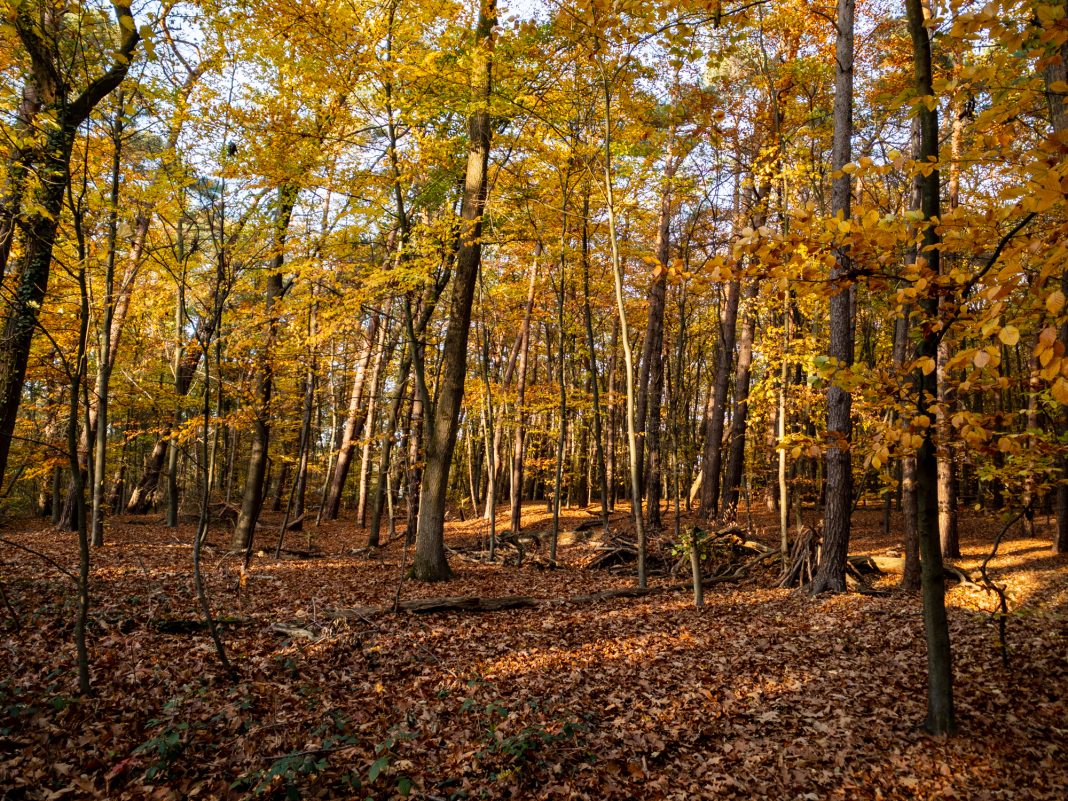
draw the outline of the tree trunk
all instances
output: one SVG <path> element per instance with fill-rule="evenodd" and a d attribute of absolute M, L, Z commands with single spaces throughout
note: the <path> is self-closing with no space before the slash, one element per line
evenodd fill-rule
<path fill-rule="evenodd" d="M 362 446 L 360 467 L 358 479 L 358 496 L 356 512 L 356 525 L 361 527 L 365 525 L 372 443 L 376 430 L 376 415 L 383 367 L 394 347 L 397 340 L 393 339 L 387 344 L 388 325 L 382 325 L 369 383 L 370 387 L 364 428 L 365 438 Z"/>
<path fill-rule="evenodd" d="M 1049 59 L 1044 74 L 1052 128 L 1055 134 L 1062 135 L 1068 128 L 1068 103 L 1066 99 L 1067 92 L 1053 89 L 1055 84 L 1063 86 L 1068 80 L 1068 42 L 1063 42 L 1059 49 L 1059 58 Z M 1055 553 L 1068 553 L 1068 455 L 1063 448 L 1057 459 L 1059 478 L 1056 487 L 1056 497 L 1055 506 L 1057 523 L 1053 546 Z M 1068 436 L 1068 406 L 1061 406 L 1055 423 L 1062 444 Z M 1058 340 L 1068 354 L 1068 320 L 1059 325 Z M 1060 290 L 1068 297 L 1068 269 L 1061 273 Z M 1060 6 L 1068 13 L 1068 1 L 1061 0 Z"/>
<path fill-rule="evenodd" d="M 715 518 L 719 513 L 722 467 L 723 438 L 730 381 L 730 372 L 734 359 L 737 331 L 737 321 L 740 293 L 740 281 L 734 279 L 728 283 L 727 293 L 720 316 L 720 331 L 717 366 L 710 413 L 705 422 L 706 430 L 703 463 L 703 476 L 701 488 L 701 510 L 706 519 Z"/>
<path fill-rule="evenodd" d="M 380 324 L 380 316 L 376 315 L 370 319 L 366 334 L 366 343 L 357 363 L 349 405 L 342 436 L 327 497 L 324 519 L 336 519 L 339 513 L 342 496 L 356 444 L 367 419 L 366 410 L 363 403 L 363 392 L 369 364 Z"/>
<path fill-rule="evenodd" d="M 590 299 L 589 266 L 589 192 L 584 193 L 582 227 L 581 252 L 583 275 L 583 311 L 588 352 L 587 362 L 589 373 L 589 381 L 592 393 L 594 437 L 598 482 L 600 495 L 602 527 L 607 533 L 609 524 L 609 503 L 608 476 L 602 430 L 602 413 L 600 393 L 600 378 L 597 367 L 596 344 L 594 335 Z"/>
<path fill-rule="evenodd" d="M 231 541 L 232 548 L 251 551 L 255 529 L 263 504 L 264 482 L 268 459 L 271 405 L 273 382 L 273 350 L 278 332 L 278 306 L 283 296 L 283 280 L 282 271 L 287 230 L 299 190 L 294 184 L 286 184 L 279 188 L 277 217 L 275 222 L 274 243 L 275 251 L 265 290 L 266 329 L 264 342 L 260 345 L 257 369 L 254 416 L 248 469 L 240 510 Z"/>
<path fill-rule="evenodd" d="M 956 729 L 953 703 L 951 651 L 945 603 L 945 584 L 937 524 L 937 459 L 932 434 L 933 425 L 922 426 L 922 443 L 917 454 L 917 526 L 920 547 L 925 630 L 928 662 L 928 707 L 925 727 L 934 735 L 951 735 Z M 939 274 L 939 240 L 934 223 L 940 216 L 940 183 L 938 170 L 934 169 L 922 177 L 923 247 L 920 259 L 926 259 L 928 286 L 934 285 Z M 916 89 L 920 98 L 933 97 L 931 43 L 924 22 L 924 13 L 920 0 L 906 0 L 908 22 L 913 45 Z M 916 108 L 920 123 L 920 164 L 938 160 L 938 126 L 937 107 L 931 108 L 921 101 Z M 937 396 L 937 386 L 934 371 L 917 371 L 915 382 L 918 416 L 930 416 L 926 398 Z M 937 358 L 939 332 L 929 325 L 925 327 L 917 355 L 932 362 Z M 939 319 L 939 297 L 929 291 L 921 304 L 928 321 Z"/>
<path fill-rule="evenodd" d="M 496 0 L 482 0 L 475 36 L 470 89 L 473 109 L 468 119 L 468 153 L 454 281 L 448 325 L 442 353 L 441 378 L 426 449 L 426 466 L 420 507 L 412 576 L 421 581 L 447 580 L 451 575 L 444 549 L 444 523 L 449 474 L 456 437 L 456 426 L 463 397 L 467 363 L 467 347 L 474 293 L 481 261 L 482 218 L 489 188 L 488 162 L 493 125 L 488 108 L 492 82 L 492 57 L 496 34 Z"/>
<path fill-rule="evenodd" d="M 835 254 L 835 262 L 830 275 L 833 294 L 830 299 L 830 337 L 828 353 L 834 374 L 827 389 L 827 427 L 829 443 L 826 453 L 826 498 L 824 514 L 824 534 L 818 570 L 809 589 L 813 593 L 845 591 L 845 567 L 849 543 L 853 493 L 851 441 L 852 437 L 851 394 L 842 384 L 854 362 L 854 324 L 851 301 L 856 289 L 850 274 L 852 269 L 848 245 L 838 245 Z M 849 220 L 851 216 L 851 177 L 842 169 L 851 161 L 853 122 L 854 0 L 837 0 L 836 69 L 832 170 L 839 171 L 832 184 L 832 214 L 836 219 Z"/>
<path fill-rule="evenodd" d="M 748 411 L 753 347 L 756 325 L 756 314 L 755 301 L 759 291 L 759 285 L 755 280 L 746 290 L 746 308 L 738 350 L 735 378 L 734 408 L 729 436 L 730 448 L 724 483 L 725 493 L 725 512 L 731 519 L 736 514 L 745 459 L 745 446 L 748 418 Z"/>

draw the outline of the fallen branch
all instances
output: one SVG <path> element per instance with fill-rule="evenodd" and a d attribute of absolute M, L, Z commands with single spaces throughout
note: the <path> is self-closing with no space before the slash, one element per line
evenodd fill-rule
<path fill-rule="evenodd" d="M 450 612 L 467 612 L 474 613 L 491 612 L 562 605 L 585 604 L 618 598 L 639 598 L 675 592 L 692 590 L 692 581 L 682 582 L 645 588 L 629 587 L 576 595 L 563 598 L 540 598 L 529 596 L 503 596 L 499 597 L 465 596 L 450 596 L 404 600 L 395 605 L 336 609 L 327 613 L 327 617 L 334 619 L 360 619 L 369 622 L 370 618 L 388 613 L 394 609 L 419 614 L 436 614 Z M 777 549 L 761 554 L 740 565 L 732 572 L 722 575 L 709 577 L 701 582 L 703 588 L 743 580 L 754 565 L 778 555 Z"/>
<path fill-rule="evenodd" d="M 45 561 L 66 576 L 77 583 L 78 579 L 74 574 L 47 555 L 14 541 L 0 537 L 0 542 L 7 544 L 27 552 L 40 558 Z"/>

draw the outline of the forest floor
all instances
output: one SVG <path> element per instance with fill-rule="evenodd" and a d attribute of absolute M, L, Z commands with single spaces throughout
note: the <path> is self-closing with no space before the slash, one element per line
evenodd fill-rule
<path fill-rule="evenodd" d="M 92 698 L 77 701 L 73 636 L 76 600 L 72 579 L 41 557 L 0 542 L 0 795 L 2 799 L 363 798 L 570 798 L 603 799 L 775 798 L 779 799 L 1068 798 L 1068 560 L 1052 556 L 1044 520 L 1035 539 L 1009 536 L 991 564 L 991 577 L 1008 586 L 1010 667 L 1002 666 L 992 594 L 958 584 L 948 591 L 960 736 L 938 741 L 918 730 L 925 711 L 925 652 L 919 596 L 894 589 L 897 575 L 880 580 L 883 596 L 851 594 L 813 599 L 794 591 L 773 589 L 776 565 L 707 591 L 704 611 L 696 611 L 688 591 L 487 613 L 401 614 L 331 618 L 338 609 L 392 604 L 406 552 L 398 539 L 372 554 L 361 548 L 365 533 L 342 522 L 288 537 L 289 548 L 320 548 L 317 558 L 283 558 L 258 552 L 244 581 L 224 527 L 212 532 L 203 572 L 237 677 L 224 674 L 206 632 L 183 625 L 198 618 L 191 572 L 192 525 L 167 530 L 157 516 L 113 520 L 105 547 L 93 552 L 91 627 Z M 400 597 L 529 595 L 552 600 L 633 584 L 633 573 L 581 569 L 594 553 L 587 542 L 562 545 L 559 569 L 545 569 L 543 547 L 519 568 L 451 556 L 456 578 L 443 586 L 404 582 Z M 65 570 L 77 572 L 75 536 L 28 519 L 10 522 L 0 536 L 43 553 Z M 967 516 L 962 519 L 962 567 L 974 571 L 1001 527 L 995 518 Z M 881 554 L 899 544 L 881 533 L 881 511 L 859 510 L 851 554 Z M 485 532 L 482 522 L 449 523 L 449 545 L 470 544 Z M 539 531 L 548 527 L 544 506 L 530 506 L 525 525 Z M 774 544 L 774 522 L 758 515 L 754 537 Z M 592 518 L 584 509 L 565 513 L 564 532 Z M 279 524 L 269 519 L 259 537 L 273 543 Z"/>

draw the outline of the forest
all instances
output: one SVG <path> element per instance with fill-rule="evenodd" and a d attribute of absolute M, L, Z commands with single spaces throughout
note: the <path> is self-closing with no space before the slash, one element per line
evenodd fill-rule
<path fill-rule="evenodd" d="M 1068 784 L 1068 0 L 0 0 L 0 799 L 509 798 L 1065 799 Z"/>

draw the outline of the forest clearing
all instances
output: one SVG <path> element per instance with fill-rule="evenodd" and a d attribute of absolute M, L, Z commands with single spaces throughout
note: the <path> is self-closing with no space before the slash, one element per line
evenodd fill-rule
<path fill-rule="evenodd" d="M 1068 798 L 1068 0 L 0 0 L 0 799 L 362 798 Z"/>

